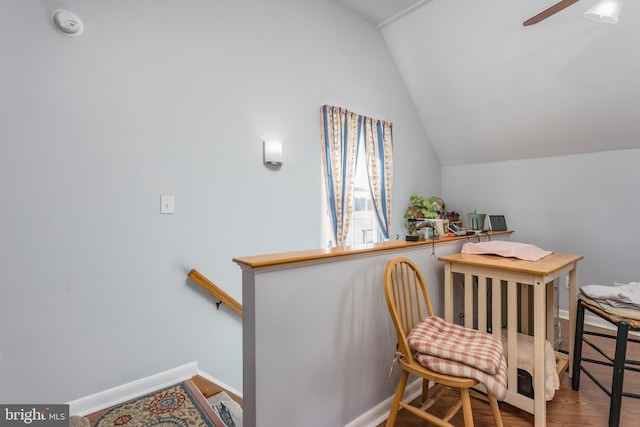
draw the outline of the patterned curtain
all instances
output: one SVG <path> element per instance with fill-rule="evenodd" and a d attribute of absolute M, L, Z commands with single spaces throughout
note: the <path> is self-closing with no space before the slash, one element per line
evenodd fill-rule
<path fill-rule="evenodd" d="M 392 123 L 369 118 L 352 113 L 342 108 L 324 105 L 320 111 L 322 159 L 324 181 L 332 228 L 336 246 L 345 244 L 350 228 L 350 222 L 353 211 L 353 198 L 357 161 L 366 161 L 370 191 L 379 226 L 385 239 L 389 239 L 389 231 L 391 220 L 391 201 L 393 176 Z M 365 146 L 365 159 L 357 159 L 358 146 L 361 139 Z"/>
<path fill-rule="evenodd" d="M 324 105 L 320 110 L 320 119 L 323 174 L 325 179 L 325 187 L 335 241 L 336 246 L 341 246 L 345 244 L 350 227 L 350 222 L 353 210 L 353 198 L 358 140 L 357 134 L 358 130 L 357 123 L 358 116 L 342 108 Z"/>
<path fill-rule="evenodd" d="M 371 195 L 379 226 L 385 239 L 389 239 L 389 230 L 391 219 L 391 201 L 393 174 L 392 129 L 391 123 L 360 116 L 358 123 L 359 133 L 361 128 L 365 145 L 366 161 Z"/>

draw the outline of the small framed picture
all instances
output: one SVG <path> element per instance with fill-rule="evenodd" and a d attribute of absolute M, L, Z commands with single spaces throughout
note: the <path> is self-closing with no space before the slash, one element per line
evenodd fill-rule
<path fill-rule="evenodd" d="M 491 230 L 496 231 L 506 231 L 507 227 L 504 215 L 489 215 L 490 226 Z"/>

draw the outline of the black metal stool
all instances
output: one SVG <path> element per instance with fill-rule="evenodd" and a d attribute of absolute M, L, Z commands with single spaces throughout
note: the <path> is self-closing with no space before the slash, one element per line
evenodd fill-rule
<path fill-rule="evenodd" d="M 631 393 L 623 391 L 623 383 L 625 370 L 640 372 L 640 361 L 626 359 L 627 342 L 640 343 L 640 339 L 629 338 L 628 331 L 640 331 L 640 320 L 623 318 L 606 311 L 598 306 L 589 303 L 579 297 L 577 309 L 575 342 L 573 360 L 572 385 L 573 390 L 579 390 L 581 371 L 591 378 L 610 398 L 609 427 L 618 427 L 620 422 L 620 414 L 622 397 L 640 398 L 640 394 Z M 614 325 L 618 331 L 615 335 L 611 334 L 593 332 L 584 330 L 585 309 Z M 612 381 L 610 390 L 605 386 L 585 367 L 584 362 L 588 362 L 613 367 Z M 614 357 L 612 358 L 584 335 L 591 335 L 615 340 L 616 344 Z M 582 358 L 582 342 L 586 343 L 603 356 L 607 361 L 586 358 Z"/>

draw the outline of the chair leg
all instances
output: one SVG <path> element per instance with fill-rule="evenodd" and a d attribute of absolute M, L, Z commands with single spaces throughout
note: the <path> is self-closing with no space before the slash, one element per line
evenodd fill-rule
<path fill-rule="evenodd" d="M 393 400 L 386 425 L 386 427 L 394 427 L 400 403 L 402 399 L 409 375 L 408 371 L 403 371 Z"/>
<path fill-rule="evenodd" d="M 427 401 L 429 393 L 429 380 L 423 378 L 422 387 L 421 404 L 423 404 Z"/>
<path fill-rule="evenodd" d="M 470 398 L 469 389 L 460 389 L 461 394 L 462 406 L 463 411 L 464 425 L 466 427 L 473 427 L 474 425 Z"/>
<path fill-rule="evenodd" d="M 494 421 L 494 425 L 497 427 L 503 427 L 503 425 L 500 411 L 498 402 L 496 398 L 493 394 L 489 393 L 487 393 L 487 397 L 490 405 Z"/>
<path fill-rule="evenodd" d="M 585 309 L 580 300 L 577 301 L 576 327 L 574 343 L 574 348 L 572 372 L 572 390 L 579 390 L 580 382 L 582 352 L 582 348 L 584 329 L 584 325 Z"/>
<path fill-rule="evenodd" d="M 628 334 L 629 326 L 627 322 L 622 321 L 618 323 L 618 328 L 615 353 L 613 365 L 613 378 L 611 390 L 611 399 L 609 417 L 609 427 L 619 427 L 622 398 L 623 385 Z"/>

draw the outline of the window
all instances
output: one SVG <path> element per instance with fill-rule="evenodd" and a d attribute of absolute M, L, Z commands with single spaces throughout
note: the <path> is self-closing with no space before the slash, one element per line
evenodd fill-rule
<path fill-rule="evenodd" d="M 353 213 L 351 219 L 351 226 L 346 240 L 345 245 L 350 246 L 360 245 L 383 241 L 384 239 L 377 221 L 370 190 L 369 189 L 369 181 L 366 169 L 366 162 L 361 159 L 365 158 L 363 141 L 361 140 L 359 145 L 355 184 L 353 202 Z M 323 196 L 323 229 L 322 231 L 323 247 L 330 247 L 334 246 L 332 231 L 330 224 L 330 216 L 326 201 L 326 196 Z"/>
<path fill-rule="evenodd" d="M 388 238 L 391 219 L 391 202 L 393 167 L 392 142 L 392 124 L 359 115 L 342 108 L 325 105 L 320 110 L 320 121 L 322 168 L 325 196 L 323 200 L 327 219 L 325 223 L 323 240 L 330 246 L 339 246 L 378 241 L 382 238 Z"/>

